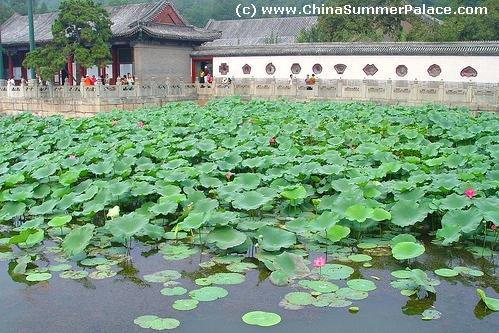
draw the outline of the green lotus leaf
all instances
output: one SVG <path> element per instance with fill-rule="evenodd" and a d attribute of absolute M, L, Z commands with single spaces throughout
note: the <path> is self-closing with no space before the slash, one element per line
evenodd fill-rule
<path fill-rule="evenodd" d="M 226 297 L 228 295 L 228 291 L 225 289 L 220 287 L 214 286 L 208 286 L 197 289 L 196 289 L 189 292 L 189 295 L 192 299 L 200 301 L 214 301 L 214 300 Z"/>
<path fill-rule="evenodd" d="M 338 222 L 340 221 L 340 216 L 335 212 L 327 211 L 323 211 L 321 214 L 312 220 L 306 225 L 306 229 L 310 231 L 321 231 L 326 230 L 332 227 Z"/>
<path fill-rule="evenodd" d="M 382 208 L 380 208 L 376 207 L 378 208 L 373 208 L 373 215 L 371 218 L 376 221 L 380 221 L 389 220 L 391 219 L 391 213 Z"/>
<path fill-rule="evenodd" d="M 257 230 L 255 236 L 261 239 L 261 246 L 264 250 L 269 251 L 277 251 L 283 248 L 289 248 L 293 246 L 296 242 L 296 236 L 294 233 L 281 229 L 269 226 L 263 226 Z"/>
<path fill-rule="evenodd" d="M 284 188 L 284 190 L 279 194 L 283 197 L 287 199 L 292 200 L 303 199 L 307 197 L 307 192 L 305 188 L 301 185 L 296 186 Z"/>
<path fill-rule="evenodd" d="M 485 198 L 479 198 L 473 199 L 473 203 L 480 211 L 483 215 L 484 219 L 493 223 L 496 225 L 499 225 L 499 214 L 497 214 L 497 207 L 499 207 L 499 198 L 495 197 L 489 197 Z"/>
<path fill-rule="evenodd" d="M 184 311 L 195 309 L 199 303 L 199 301 L 192 299 L 183 299 L 179 300 L 176 300 L 172 305 L 173 308 L 177 310 Z"/>
<path fill-rule="evenodd" d="M 68 215 L 60 215 L 62 216 L 58 216 L 54 217 L 46 223 L 50 226 L 56 227 L 60 227 L 68 223 L 72 218 L 72 216 Z"/>
<path fill-rule="evenodd" d="M 70 185 L 74 183 L 79 179 L 80 175 L 80 171 L 74 170 L 68 170 L 60 175 L 58 180 L 60 184 L 65 185 Z"/>
<path fill-rule="evenodd" d="M 181 274 L 177 271 L 173 270 L 165 270 L 150 274 L 144 275 L 144 280 L 150 282 L 166 282 L 179 279 L 181 278 Z"/>
<path fill-rule="evenodd" d="M 363 288 L 362 287 L 363 283 L 360 283 L 361 288 L 355 288 L 347 287 L 338 289 L 335 293 L 338 297 L 343 298 L 345 298 L 351 300 L 360 300 L 364 299 L 368 297 L 368 295 L 367 291 L 363 290 L 358 290 Z M 373 286 L 369 286 L 368 288 L 373 288 Z"/>
<path fill-rule="evenodd" d="M 349 235 L 351 230 L 347 227 L 339 225 L 334 225 L 334 226 L 328 229 L 327 232 L 327 237 L 332 243 L 337 242 L 341 240 Z"/>
<path fill-rule="evenodd" d="M 17 174 L 12 174 L 8 176 L 5 180 L 5 184 L 8 186 L 12 186 L 25 181 L 25 178 L 23 174 L 21 173 L 15 173 Z"/>
<path fill-rule="evenodd" d="M 110 174 L 113 170 L 113 165 L 111 161 L 100 161 L 102 162 L 95 163 L 88 166 L 88 169 L 93 173 L 97 175 L 105 175 Z"/>
<path fill-rule="evenodd" d="M 57 204 L 59 200 L 57 199 L 50 199 L 37 206 L 32 206 L 29 212 L 32 215 L 46 215 L 50 213 L 54 210 L 55 205 Z"/>
<path fill-rule="evenodd" d="M 274 285 L 279 286 L 284 286 L 290 283 L 292 280 L 287 273 L 281 270 L 273 270 L 270 275 L 269 277 L 269 281 Z"/>
<path fill-rule="evenodd" d="M 135 319 L 133 322 L 143 328 L 150 328 L 156 330 L 174 329 L 180 326 L 180 322 L 176 319 L 172 318 L 161 318 L 156 316 L 151 315 L 141 316 Z"/>
<path fill-rule="evenodd" d="M 57 265 L 49 266 L 49 270 L 53 272 L 66 271 L 71 269 L 73 267 L 69 264 L 61 264 Z"/>
<path fill-rule="evenodd" d="M 469 206 L 472 202 L 464 195 L 459 195 L 455 193 L 452 193 L 441 200 L 440 204 L 439 209 L 452 210 L 459 210 Z"/>
<path fill-rule="evenodd" d="M 478 227 L 483 218 L 481 212 L 477 208 L 473 207 L 467 210 L 452 210 L 447 212 L 442 218 L 442 226 L 447 225 L 459 225 L 463 233 L 469 233 L 475 231 Z"/>
<path fill-rule="evenodd" d="M 42 167 L 41 167 L 32 173 L 32 177 L 37 180 L 44 179 L 52 175 L 57 171 L 58 167 L 58 165 L 54 163 L 48 163 L 48 164 Z"/>
<path fill-rule="evenodd" d="M 337 291 L 339 288 L 337 285 L 332 283 L 328 281 L 314 280 L 316 281 L 306 280 L 301 280 L 300 279 L 299 284 L 300 285 L 318 292 L 324 293 L 328 293 Z"/>
<path fill-rule="evenodd" d="M 357 262 L 364 262 L 372 260 L 372 257 L 366 254 L 352 254 L 354 255 L 349 255 L 347 258 L 352 261 Z"/>
<path fill-rule="evenodd" d="M 242 193 L 236 193 L 233 195 L 233 199 L 232 203 L 233 207 L 237 209 L 247 210 L 252 210 L 260 208 L 271 200 L 271 198 L 265 196 L 259 192 L 255 191 L 247 191 Z"/>
<path fill-rule="evenodd" d="M 209 220 L 211 214 L 210 212 L 202 213 L 193 213 L 191 212 L 182 222 L 178 223 L 178 226 L 179 230 L 189 231 L 192 230 L 196 230 L 200 229 L 203 225 L 205 223 Z"/>
<path fill-rule="evenodd" d="M 243 189 L 248 190 L 252 190 L 257 188 L 260 184 L 261 179 L 261 175 L 257 173 L 245 173 L 241 174 L 237 174 L 235 177 L 233 182 L 236 184 L 240 184 Z"/>
<path fill-rule="evenodd" d="M 190 248 L 187 246 L 183 244 L 175 245 L 170 245 L 168 244 L 161 248 L 162 249 L 158 252 L 162 254 L 163 254 L 163 258 L 167 260 L 181 260 L 187 258 L 192 255 L 198 252 L 199 251 L 195 248 Z"/>
<path fill-rule="evenodd" d="M 390 241 L 390 247 L 394 248 L 393 247 L 398 243 L 403 242 L 417 242 L 417 240 L 414 235 L 408 234 L 398 234 L 397 236 L 393 237 Z"/>
<path fill-rule="evenodd" d="M 322 267 L 321 268 L 321 275 L 325 278 L 334 280 L 338 280 L 345 279 L 349 277 L 354 273 L 354 269 L 348 266 L 343 265 L 339 264 L 327 264 Z"/>
<path fill-rule="evenodd" d="M 230 284 L 239 284 L 244 282 L 245 280 L 245 276 L 239 273 L 215 273 L 215 274 L 208 276 L 208 277 L 213 284 L 223 284 L 221 285 Z"/>
<path fill-rule="evenodd" d="M 447 268 L 440 268 L 442 269 L 437 269 L 434 271 L 435 273 L 436 274 L 443 277 L 453 277 L 458 275 L 459 274 L 456 270 Z"/>
<path fill-rule="evenodd" d="M 202 186 L 206 188 L 216 188 L 222 186 L 223 184 L 221 180 L 215 177 L 204 175 L 206 174 L 201 174 L 199 177 L 199 181 Z"/>
<path fill-rule="evenodd" d="M 67 271 L 65 271 L 60 274 L 59 273 L 59 277 L 67 279 L 79 279 L 87 277 L 89 273 L 88 271 L 78 270 L 80 271 L 69 270 Z"/>
<path fill-rule="evenodd" d="M 460 225 L 454 224 L 443 224 L 441 229 L 438 229 L 436 233 L 436 237 L 440 239 L 442 239 L 443 237 L 442 244 L 443 246 L 447 246 L 452 244 L 453 243 L 458 241 L 462 234 L 462 229 Z"/>
<path fill-rule="evenodd" d="M 313 303 L 314 302 L 314 298 L 310 293 L 302 292 L 293 292 L 289 293 L 284 296 L 287 301 L 294 304 L 301 305 L 309 305 Z"/>
<path fill-rule="evenodd" d="M 113 220 L 108 220 L 106 223 L 106 228 L 116 237 L 125 238 L 129 238 L 133 236 L 139 232 L 149 222 L 149 218 L 147 216 L 133 212 L 126 215 L 121 216 Z"/>
<path fill-rule="evenodd" d="M 162 295 L 169 296 L 178 296 L 187 293 L 187 289 L 186 289 L 182 287 L 176 287 L 172 288 L 164 288 L 160 291 Z"/>
<path fill-rule="evenodd" d="M 371 291 L 377 289 L 376 285 L 372 281 L 363 279 L 354 279 L 347 281 L 347 285 L 352 289 L 360 291 Z"/>
<path fill-rule="evenodd" d="M 441 316 L 441 312 L 438 311 L 433 309 L 426 309 L 422 314 L 423 317 L 422 320 L 428 320 L 439 319 Z"/>
<path fill-rule="evenodd" d="M 480 277 L 484 275 L 484 273 L 483 271 L 470 268 L 461 266 L 457 266 L 453 268 L 456 271 L 460 274 L 464 275 L 468 275 L 476 277 Z"/>
<path fill-rule="evenodd" d="M 26 210 L 26 204 L 22 202 L 9 202 L 5 204 L 4 204 L 2 208 L 0 210 L 0 219 L 3 220 L 10 220 L 16 216 L 20 216 L 24 214 Z"/>
<path fill-rule="evenodd" d="M 218 208 L 219 204 L 218 200 L 210 199 L 211 198 L 206 198 L 196 201 L 193 205 L 193 207 L 191 213 L 205 213 L 209 212 Z"/>
<path fill-rule="evenodd" d="M 93 279 L 100 280 L 107 278 L 110 278 L 116 276 L 117 272 L 112 270 L 98 270 L 91 272 L 88 276 L 88 277 Z"/>
<path fill-rule="evenodd" d="M 74 229 L 67 235 L 62 243 L 62 247 L 65 253 L 69 256 L 76 255 L 83 252 L 89 243 L 93 236 L 93 232 L 96 227 L 92 224 L 88 224 Z"/>
<path fill-rule="evenodd" d="M 499 311 L 499 299 L 491 298 L 492 297 L 487 297 L 484 291 L 480 289 L 476 289 L 476 293 L 487 307 L 488 308 L 493 311 Z"/>
<path fill-rule="evenodd" d="M 157 204 L 148 209 L 156 215 L 166 215 L 175 213 L 178 207 L 178 203 L 173 201 L 168 201 L 166 200 L 162 201 L 160 197 L 160 203 Z"/>
<path fill-rule="evenodd" d="M 392 249 L 392 254 L 395 259 L 399 260 L 403 260 L 415 258 L 421 255 L 425 252 L 425 247 L 419 243 L 411 242 L 398 242 Z"/>
<path fill-rule="evenodd" d="M 277 314 L 269 312 L 259 311 L 253 311 L 249 312 L 242 316 L 242 319 L 246 324 L 267 327 L 277 325 L 281 321 L 281 317 Z"/>
<path fill-rule="evenodd" d="M 284 272 L 291 278 L 293 279 L 297 277 L 301 277 L 307 275 L 310 271 L 305 262 L 302 256 L 287 252 L 283 252 L 275 257 L 273 263 L 275 268 Z"/>
<path fill-rule="evenodd" d="M 36 282 L 40 281 L 44 281 L 50 279 L 52 276 L 52 274 L 48 273 L 33 273 L 35 274 L 30 274 L 26 276 L 26 280 L 29 281 L 36 281 Z"/>
<path fill-rule="evenodd" d="M 231 227 L 228 226 L 224 227 L 220 227 L 212 229 L 206 238 L 206 242 L 211 244 L 215 244 L 218 248 L 223 249 L 228 249 L 242 244 L 247 240 L 247 235 Z"/>
<path fill-rule="evenodd" d="M 141 196 L 145 196 L 154 193 L 156 190 L 155 186 L 145 181 L 143 181 L 135 183 L 135 186 L 131 188 L 131 194 L 134 196 L 140 197 Z"/>
<path fill-rule="evenodd" d="M 396 225 L 402 227 L 410 226 L 416 223 L 424 220 L 428 214 L 429 210 L 421 205 L 414 201 L 401 200 L 397 202 L 392 206 L 391 211 L 392 217 L 391 222 Z"/>

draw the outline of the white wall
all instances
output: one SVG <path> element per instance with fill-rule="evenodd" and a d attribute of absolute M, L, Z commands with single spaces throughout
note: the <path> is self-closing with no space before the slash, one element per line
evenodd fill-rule
<path fill-rule="evenodd" d="M 293 63 L 299 63 L 301 67 L 301 72 L 295 76 L 298 80 L 304 79 L 307 74 L 313 74 L 312 67 L 317 63 L 322 65 L 322 72 L 315 76 L 320 79 L 365 79 L 394 80 L 443 81 L 465 81 L 498 83 L 499 79 L 499 56 L 389 56 L 383 55 L 375 56 L 371 55 L 353 56 L 336 56 L 327 55 L 323 56 L 260 56 L 238 57 L 213 57 L 214 76 L 221 76 L 218 70 L 221 63 L 227 63 L 229 67 L 228 76 L 236 78 L 268 78 L 287 79 L 291 73 L 291 67 Z M 468 66 L 473 67 L 477 72 L 477 77 L 460 77 L 460 71 Z M 426 70 L 433 64 L 439 65 L 442 73 L 436 77 L 431 77 Z M 375 75 L 369 76 L 364 73 L 363 68 L 368 64 L 374 64 L 379 71 Z M 396 74 L 395 70 L 398 65 L 405 65 L 408 69 L 408 74 L 401 78 Z M 337 64 L 348 65 L 343 75 L 337 74 L 333 66 Z M 275 75 L 266 74 L 265 68 L 268 63 L 273 63 L 276 68 Z M 243 74 L 242 68 L 246 64 L 251 66 L 251 74 Z"/>

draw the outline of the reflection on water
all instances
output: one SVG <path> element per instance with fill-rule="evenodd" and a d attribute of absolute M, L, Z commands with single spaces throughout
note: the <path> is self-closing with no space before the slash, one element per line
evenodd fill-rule
<path fill-rule="evenodd" d="M 462 250 L 438 247 L 428 242 L 425 254 L 410 264 L 412 268 L 422 268 L 428 275 L 441 281 L 440 285 L 436 286 L 437 294 L 420 293 L 416 296 L 408 297 L 402 295 L 389 284 L 395 279 L 389 273 L 394 270 L 405 269 L 405 264 L 390 257 L 373 257 L 372 266 L 367 268 L 358 263 L 347 263 L 356 270 L 352 277 L 370 279 L 376 283 L 377 289 L 370 292 L 368 298 L 352 303 L 361 309 L 357 314 L 350 314 L 347 308 L 318 308 L 311 306 L 298 310 L 288 310 L 280 307 L 279 303 L 287 293 L 301 289 L 296 283 L 283 287 L 273 286 L 268 279 L 268 271 L 264 269 L 253 269 L 245 272 L 246 280 L 242 284 L 222 286 L 230 292 L 227 297 L 211 302 L 201 302 L 196 309 L 188 311 L 175 310 L 171 306 L 176 299 L 185 299 L 189 296 L 164 296 L 160 293 L 163 283 L 148 282 L 142 277 L 163 270 L 176 270 L 182 273 L 179 285 L 189 290 L 200 288 L 193 282 L 197 279 L 225 269 L 223 265 L 200 267 L 200 263 L 209 262 L 210 256 L 199 253 L 178 261 L 166 261 L 155 248 L 139 245 L 133 249 L 130 258 L 118 262 L 111 268 L 118 273 L 113 277 L 98 280 L 88 277 L 76 280 L 62 279 L 57 271 L 49 281 L 29 282 L 13 273 L 14 262 L 0 261 L 0 298 L 2 302 L 2 314 L 0 321 L 2 332 L 14 333 L 29 332 L 78 332 L 82 333 L 113 332 L 123 333 L 157 331 L 139 328 L 133 321 L 139 316 L 154 315 L 179 319 L 181 325 L 173 331 L 194 333 L 201 332 L 227 333 L 240 332 L 255 332 L 262 329 L 242 323 L 241 317 L 248 311 L 259 310 L 278 313 L 283 319 L 278 325 L 263 329 L 267 332 L 382 332 L 400 332 L 402 326 L 405 332 L 496 332 L 499 314 L 486 309 L 483 303 L 479 303 L 475 292 L 476 288 L 481 288 L 491 297 L 498 298 L 499 283 L 497 258 L 480 258 Z M 451 278 L 439 277 L 432 273 L 433 269 L 456 266 L 474 267 L 486 273 L 484 277 L 471 277 L 459 276 Z M 56 264 L 57 254 L 47 253 L 34 263 L 40 268 Z M 421 315 L 425 309 L 434 309 L 442 313 L 442 318 L 424 322 Z M 93 267 L 79 267 L 73 264 L 75 269 L 95 271 Z M 340 287 L 345 287 L 346 281 L 334 281 Z"/>

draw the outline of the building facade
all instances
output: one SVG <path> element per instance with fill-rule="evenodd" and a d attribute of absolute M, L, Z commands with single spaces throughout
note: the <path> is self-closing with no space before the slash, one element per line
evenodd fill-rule
<path fill-rule="evenodd" d="M 190 65 L 190 52 L 196 47 L 206 42 L 214 40 L 221 35 L 218 31 L 195 27 L 189 24 L 173 6 L 170 2 L 163 0 L 153 2 L 110 7 L 105 8 L 109 13 L 109 17 L 113 24 L 111 28 L 113 36 L 108 42 L 112 57 L 112 64 L 106 68 L 82 68 L 81 73 L 105 77 L 106 73 L 111 79 L 112 84 L 118 78 L 130 73 L 139 78 L 155 76 L 160 77 L 187 77 L 191 76 Z M 4 78 L 14 77 L 18 82 L 23 78 L 27 78 L 28 70 L 22 66 L 22 62 L 29 51 L 28 17 L 15 14 L 1 25 L 1 43 L 3 51 Z M 52 41 L 51 27 L 58 16 L 58 12 L 34 15 L 35 44 L 42 46 Z M 71 83 L 77 83 L 75 65 L 69 56 L 66 70 L 54 74 L 54 80 L 56 84 L 62 84 L 67 76 Z"/>

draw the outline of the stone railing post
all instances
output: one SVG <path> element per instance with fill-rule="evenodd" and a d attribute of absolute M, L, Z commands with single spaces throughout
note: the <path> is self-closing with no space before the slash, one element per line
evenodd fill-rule
<path fill-rule="evenodd" d="M 165 85 L 165 89 L 166 95 L 171 95 L 171 87 L 170 78 L 168 77 L 166 77 Z"/>
<path fill-rule="evenodd" d="M 313 92 L 313 96 L 315 97 L 319 97 L 319 93 L 318 80 L 316 80 L 315 84 L 312 85 Z"/>
<path fill-rule="evenodd" d="M 392 98 L 393 88 L 393 84 L 391 78 L 390 78 L 386 81 L 385 90 L 385 100 L 386 98 L 389 102 Z"/>
<path fill-rule="evenodd" d="M 26 95 L 26 80 L 23 78 L 21 78 L 21 96 L 24 98 L 28 97 Z"/>
<path fill-rule="evenodd" d="M 445 85 L 443 79 L 441 79 L 439 83 L 438 94 L 438 100 L 439 102 L 443 102 L 445 97 Z"/>
<path fill-rule="evenodd" d="M 81 96 L 82 98 L 86 98 L 87 97 L 85 86 L 86 88 L 85 84 L 84 77 L 83 75 L 80 80 L 80 90 Z"/>
<path fill-rule="evenodd" d="M 151 87 L 151 95 L 155 97 L 158 97 L 156 96 L 157 86 L 156 81 L 154 76 L 152 76 L 151 79 L 150 83 Z"/>
<path fill-rule="evenodd" d="M 293 76 L 291 88 L 291 95 L 295 97 L 297 97 L 298 93 L 298 83 L 297 78 Z"/>
<path fill-rule="evenodd" d="M 134 90 L 134 95 L 137 97 L 141 97 L 142 95 L 142 89 L 140 87 L 140 83 L 138 78 L 136 77 L 134 77 L 134 84 L 132 86 L 133 92 Z"/>
<path fill-rule="evenodd" d="M 54 93 L 54 83 L 51 81 L 49 81 L 48 84 L 49 96 L 50 98 L 54 98 L 55 94 Z"/>
<path fill-rule="evenodd" d="M 367 80 L 365 77 L 362 81 L 361 86 L 360 93 L 361 91 L 361 98 L 365 100 L 368 96 L 367 95 Z"/>
<path fill-rule="evenodd" d="M 180 77 L 179 80 L 179 90 L 180 88 L 179 95 L 181 96 L 185 96 L 185 86 L 183 77 Z M 215 84 L 215 80 L 213 78 L 213 84 Z"/>
<path fill-rule="evenodd" d="M 234 95 L 235 91 L 234 82 L 235 84 L 235 79 L 236 78 L 232 77 L 229 85 L 230 93 L 232 95 Z"/>
<path fill-rule="evenodd" d="M 63 88 L 63 97 L 69 97 L 69 87 L 70 87 L 69 83 L 69 79 L 67 76 L 64 81 Z"/>
<path fill-rule="evenodd" d="M 103 88 L 102 82 L 101 80 L 97 80 L 94 87 L 95 87 L 95 97 L 99 97 L 102 96 L 102 92 Z"/>
<path fill-rule="evenodd" d="M 419 100 L 419 84 L 417 78 L 416 78 L 411 85 L 411 87 L 410 100 L 416 101 Z"/>
<path fill-rule="evenodd" d="M 336 96 L 340 98 L 343 96 L 343 79 L 340 77 L 337 83 L 337 94 Z"/>
<path fill-rule="evenodd" d="M 256 88 L 255 79 L 253 75 L 250 80 L 250 87 L 249 91 L 251 96 L 255 96 L 256 94 L 257 89 Z"/>
<path fill-rule="evenodd" d="M 467 94 L 466 99 L 467 103 L 473 103 L 474 101 L 474 90 L 475 83 L 471 81 L 469 81 L 467 88 Z"/>

